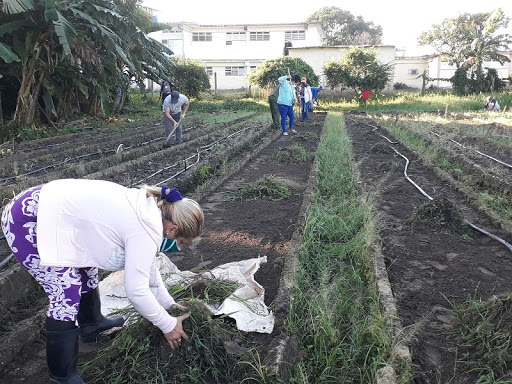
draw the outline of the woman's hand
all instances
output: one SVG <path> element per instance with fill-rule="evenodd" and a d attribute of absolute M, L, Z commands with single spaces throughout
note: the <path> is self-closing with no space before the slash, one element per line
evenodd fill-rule
<path fill-rule="evenodd" d="M 182 322 L 190 316 L 190 314 L 187 314 L 177 317 L 177 323 L 174 329 L 170 332 L 164 334 L 164 335 L 170 346 L 173 350 L 179 347 L 182 339 L 188 340 L 189 338 L 187 334 L 183 331 Z"/>

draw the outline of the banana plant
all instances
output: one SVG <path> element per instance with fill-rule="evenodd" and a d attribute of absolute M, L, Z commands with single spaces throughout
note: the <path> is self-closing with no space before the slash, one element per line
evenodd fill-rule
<path fill-rule="evenodd" d="M 156 81 L 167 76 L 174 63 L 169 59 L 173 52 L 160 43 L 148 37 L 135 23 L 138 19 L 133 18 L 127 6 L 119 7 L 113 2 L 106 0 L 5 0 L 0 2 L 0 73 L 4 72 L 18 79 L 20 85 L 13 120 L 15 128 L 35 124 L 38 110 L 45 112 L 47 118 L 57 119 L 69 113 L 71 108 L 78 108 L 78 112 L 88 112 L 94 114 L 104 114 L 104 104 L 109 102 L 109 94 L 119 86 L 128 89 L 130 81 L 142 82 L 146 77 Z M 132 0 L 133 5 L 139 0 Z"/>

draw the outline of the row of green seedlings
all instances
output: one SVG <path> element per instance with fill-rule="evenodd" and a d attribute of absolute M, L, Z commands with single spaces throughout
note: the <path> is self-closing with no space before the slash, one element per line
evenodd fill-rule
<path fill-rule="evenodd" d="M 102 349 L 96 357 L 82 366 L 83 376 L 88 383 L 118 383 L 133 382 L 156 383 L 190 383 L 265 382 L 270 376 L 263 370 L 260 359 L 261 351 L 242 333 L 237 330 L 232 321 L 223 316 L 213 318 L 204 308 L 203 303 L 214 304 L 220 303 L 239 287 L 234 282 L 202 278 L 192 280 L 186 284 L 172 287 L 170 293 L 178 301 L 187 302 L 191 315 L 184 325 L 184 329 L 190 338 L 180 349 L 172 351 L 161 336 L 161 332 L 132 310 L 122 314 L 135 316 L 136 321 L 123 329 L 110 345 Z M 233 194 L 227 197 L 228 200 L 241 199 L 247 200 L 258 199 L 282 200 L 292 196 L 291 189 L 286 180 L 267 175 L 256 182 L 242 186 Z M 296 146 L 280 150 L 272 156 L 273 161 L 283 162 L 285 158 L 291 162 L 309 161 L 311 157 L 303 148 Z M 203 168 L 205 178 L 207 175 L 207 168 Z M 182 313 L 173 313 L 176 317 Z M 284 152 L 289 155 L 283 157 Z"/>
<path fill-rule="evenodd" d="M 287 330 L 298 339 L 301 351 L 302 361 L 295 365 L 293 375 L 289 382 L 294 384 L 325 383 L 375 383 L 377 370 L 387 364 L 393 365 L 400 375 L 398 382 L 406 382 L 410 378 L 408 366 L 400 366 L 391 355 L 392 343 L 388 336 L 385 319 L 380 312 L 378 293 L 375 286 L 371 257 L 369 246 L 376 235 L 373 225 L 370 204 L 361 202 L 358 196 L 351 164 L 351 144 L 339 114 L 330 113 L 327 117 L 321 141 L 317 151 L 318 169 L 310 204 L 306 212 L 295 281 L 291 299 L 291 307 Z"/>
<path fill-rule="evenodd" d="M 510 226 L 512 225 L 512 194 L 509 188 L 470 165 L 463 163 L 458 156 L 453 155 L 446 150 L 435 145 L 425 138 L 408 130 L 386 122 L 382 122 L 393 134 L 398 139 L 411 149 L 422 154 L 427 161 L 433 166 L 437 167 L 448 174 L 463 185 L 462 190 L 466 190 L 476 194 L 479 203 L 491 210 L 503 222 Z"/>

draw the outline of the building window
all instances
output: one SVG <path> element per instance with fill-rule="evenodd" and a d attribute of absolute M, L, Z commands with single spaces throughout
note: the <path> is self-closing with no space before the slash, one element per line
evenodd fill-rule
<path fill-rule="evenodd" d="M 241 76 L 245 75 L 245 67 L 241 66 L 242 67 L 226 67 L 225 70 L 225 76 Z"/>
<path fill-rule="evenodd" d="M 226 40 L 229 41 L 246 41 L 246 33 L 244 32 L 227 32 L 226 35 Z"/>
<path fill-rule="evenodd" d="M 206 66 L 208 67 L 205 67 L 206 74 L 209 76 L 212 76 L 213 74 L 213 67 L 212 67 Z"/>
<path fill-rule="evenodd" d="M 286 41 L 299 40 L 305 40 L 305 31 L 286 31 L 285 34 L 285 39 Z"/>
<path fill-rule="evenodd" d="M 250 41 L 269 41 L 270 39 L 270 33 L 268 32 L 250 32 Z"/>
<path fill-rule="evenodd" d="M 162 42 L 162 44 L 167 45 L 168 44 L 168 40 L 167 39 L 163 39 Z"/>
<path fill-rule="evenodd" d="M 412 75 L 418 75 L 418 69 L 409 69 L 409 74 Z"/>
<path fill-rule="evenodd" d="M 193 33 L 192 40 L 193 41 L 212 41 L 212 33 L 210 32 L 196 32 L 198 33 Z"/>

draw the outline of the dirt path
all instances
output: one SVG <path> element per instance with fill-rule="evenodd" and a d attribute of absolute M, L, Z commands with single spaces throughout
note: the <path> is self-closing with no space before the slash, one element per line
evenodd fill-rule
<path fill-rule="evenodd" d="M 492 226 L 490 220 L 465 204 L 465 199 L 451 186 L 437 177 L 433 171 L 422 164 L 414 153 L 398 144 L 392 145 L 377 133 L 383 134 L 394 142 L 392 135 L 382 130 L 375 132 L 360 122 L 377 123 L 359 115 L 346 118 L 346 126 L 353 142 L 353 158 L 359 169 L 363 190 L 374 196 L 383 253 L 387 266 L 389 277 L 413 357 L 413 362 L 418 365 L 420 373 L 414 383 L 449 383 L 458 384 L 475 382 L 474 374 L 465 370 L 464 364 L 459 361 L 457 347 L 447 333 L 453 327 L 453 319 L 448 315 L 449 301 L 460 304 L 470 296 L 485 299 L 512 290 L 512 281 L 508 278 L 512 272 L 512 255 L 504 246 L 472 230 L 460 231 L 436 224 L 434 218 L 411 223 L 415 209 L 429 202 L 419 191 L 404 178 L 403 169 L 406 161 L 389 149 L 393 147 L 411 160 L 408 171 L 409 176 L 437 202 L 444 198 L 455 204 L 467 220 L 499 236 L 508 236 Z"/>
<path fill-rule="evenodd" d="M 325 114 L 313 114 L 313 120 L 297 127 L 299 134 L 278 137 L 245 166 L 230 177 L 213 192 L 200 201 L 205 213 L 205 230 L 202 237 L 171 259 L 181 270 L 190 270 L 202 265 L 204 269 L 211 269 L 220 264 L 266 255 L 268 259 L 256 275 L 256 280 L 266 289 L 265 300 L 269 306 L 276 296 L 282 268 L 282 257 L 288 246 L 294 231 L 303 199 L 303 195 L 313 161 L 313 156 L 308 162 L 296 164 L 279 164 L 271 160 L 272 154 L 282 148 L 298 145 L 304 148 L 313 155 L 316 150 L 325 117 Z M 31 384 L 39 384 L 45 382 L 47 375 L 44 354 L 44 340 L 41 336 L 34 345 L 20 354 L 18 360 L 5 372 L 0 372 L 0 384 L 22 383 Z M 244 201 L 237 200 L 229 201 L 225 197 L 245 184 L 253 182 L 266 175 L 272 175 L 285 180 L 292 186 L 292 198 L 280 201 L 258 200 Z M 265 348 L 274 336 L 255 334 L 253 339 Z M 95 346 L 81 344 L 81 359 L 94 353 Z M 140 168 L 141 177 L 148 171 Z M 308 136 L 300 135 L 308 131 Z"/>

